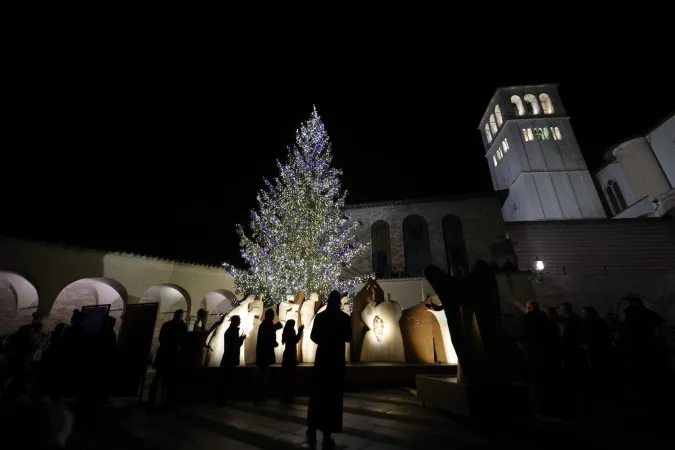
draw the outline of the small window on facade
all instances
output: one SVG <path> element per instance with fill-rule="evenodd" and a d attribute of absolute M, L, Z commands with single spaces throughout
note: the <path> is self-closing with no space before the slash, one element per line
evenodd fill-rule
<path fill-rule="evenodd" d="M 549 95 L 545 93 L 540 93 L 539 96 L 539 100 L 544 114 L 553 114 L 554 110 L 552 102 Z"/>
<path fill-rule="evenodd" d="M 485 133 L 488 144 L 492 142 L 492 135 L 490 131 L 490 128 L 488 124 L 486 124 L 485 127 Z"/>
<path fill-rule="evenodd" d="M 534 140 L 534 136 L 531 128 L 528 128 L 527 131 L 528 137 L 530 141 Z"/>
<path fill-rule="evenodd" d="M 525 141 L 529 141 L 530 140 L 527 132 L 527 129 L 522 129 L 523 137 Z"/>
<path fill-rule="evenodd" d="M 496 152 L 497 158 L 499 160 L 503 159 L 502 158 L 502 154 L 501 150 L 498 149 Z"/>
<path fill-rule="evenodd" d="M 553 130 L 553 134 L 556 140 L 560 140 L 562 139 L 561 134 L 559 127 L 554 127 Z"/>
<path fill-rule="evenodd" d="M 513 111 L 516 115 L 521 116 L 525 115 L 525 109 L 523 105 L 522 101 L 520 97 L 514 94 L 511 98 L 512 108 L 513 106 Z"/>
<path fill-rule="evenodd" d="M 614 193 L 611 187 L 611 186 L 608 185 L 605 189 L 606 195 L 610 203 L 613 214 L 615 215 L 621 212 L 620 208 Z"/>
<path fill-rule="evenodd" d="M 502 126 L 503 123 L 503 119 L 500 107 L 499 105 L 496 105 L 494 109 L 494 114 L 496 118 L 497 124 L 498 126 Z"/>
<path fill-rule="evenodd" d="M 535 96 L 531 94 L 528 94 L 524 96 L 525 105 L 527 110 L 527 113 L 532 115 L 536 115 L 540 114 L 540 109 L 539 104 Z"/>
<path fill-rule="evenodd" d="M 622 211 L 627 208 L 627 204 L 618 184 L 613 180 L 609 180 L 608 185 L 612 190 L 619 206 L 621 211 Z"/>
<path fill-rule="evenodd" d="M 489 120 L 490 128 L 492 132 L 493 135 L 496 135 L 498 131 L 498 129 L 496 121 L 494 114 L 491 114 Z"/>
<path fill-rule="evenodd" d="M 494 167 L 497 167 L 498 163 L 496 156 L 493 156 L 493 159 Z"/>
<path fill-rule="evenodd" d="M 509 148 L 508 142 L 506 138 L 505 138 L 503 142 L 503 148 L 504 152 L 507 152 Z"/>
<path fill-rule="evenodd" d="M 558 139 L 555 133 L 554 128 L 555 127 L 550 127 L 550 131 L 553 138 L 553 140 L 558 140 Z"/>
<path fill-rule="evenodd" d="M 544 140 L 544 134 L 542 130 L 542 128 L 535 128 L 534 131 L 535 138 L 538 140 Z"/>
<path fill-rule="evenodd" d="M 550 132 L 548 127 L 545 127 L 541 129 L 543 132 L 544 140 L 550 140 L 551 138 Z"/>

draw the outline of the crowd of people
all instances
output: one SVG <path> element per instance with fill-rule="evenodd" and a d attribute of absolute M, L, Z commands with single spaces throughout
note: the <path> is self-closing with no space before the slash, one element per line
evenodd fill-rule
<path fill-rule="evenodd" d="M 352 339 L 351 317 L 341 310 L 341 296 L 336 290 L 328 296 L 326 310 L 317 315 L 310 338 L 317 344 L 317 350 L 308 413 L 308 441 L 316 443 L 317 430 L 322 431 L 324 447 L 333 446 L 332 434 L 342 430 L 342 410 L 345 370 L 345 345 Z M 159 336 L 159 346 L 154 362 L 156 372 L 150 388 L 149 405 L 154 406 L 157 401 L 157 395 L 161 387 L 168 406 L 176 405 L 180 370 L 200 367 L 203 363 L 202 348 L 208 348 L 207 338 L 216 327 L 223 323 L 224 317 L 207 331 L 205 325 L 206 311 L 200 310 L 193 331 L 189 333 L 183 319 L 184 312 L 180 309 L 174 313 L 173 319 L 162 325 Z M 276 362 L 275 350 L 279 345 L 276 333 L 283 326 L 278 322 L 274 323 L 274 310 L 267 309 L 259 327 L 256 345 L 256 401 L 264 400 L 267 396 L 269 367 Z M 224 353 L 220 364 L 222 368 L 221 381 L 216 400 L 219 405 L 226 404 L 234 368 L 240 365 L 242 347 L 247 337 L 240 329 L 241 321 L 239 316 L 234 315 L 229 318 L 230 324 L 224 335 Z M 285 346 L 282 358 L 282 399 L 287 402 L 292 401 L 294 371 L 298 363 L 297 348 L 305 328 L 301 324 L 296 332 L 294 320 L 288 320 L 283 328 L 282 342 Z"/>
<path fill-rule="evenodd" d="M 640 299 L 630 297 L 621 321 L 612 316 L 604 321 L 592 307 L 583 308 L 580 317 L 568 303 L 542 311 L 536 301 L 529 302 L 515 337 L 521 351 L 507 357 L 521 369 L 517 371 L 531 386 L 533 404 L 537 412 L 547 415 L 560 415 L 599 405 L 653 406 L 668 391 L 670 371 L 664 319 L 645 307 Z M 72 425 L 72 415 L 57 402 L 63 398 L 74 398 L 79 411 L 92 416 L 109 399 L 116 360 L 115 318 L 104 316 L 100 329 L 93 333 L 83 327 L 85 315 L 76 309 L 69 325 L 58 323 L 48 337 L 44 330 L 42 314 L 36 313 L 31 322 L 3 340 L 0 349 L 0 400 L 2 404 L 24 405 L 22 411 L 47 417 L 51 428 L 40 439 L 51 439 L 52 444 L 64 441 Z M 317 430 L 323 431 L 324 443 L 330 446 L 332 433 L 341 431 L 345 367 L 345 344 L 351 341 L 351 318 L 341 310 L 341 295 L 335 291 L 328 296 L 326 310 L 316 316 L 310 338 L 317 347 L 308 413 L 308 439 L 315 443 Z M 203 368 L 208 337 L 225 321 L 224 317 L 206 329 L 207 312 L 201 309 L 192 331 L 188 331 L 182 310 L 175 311 L 172 319 L 162 325 L 159 335 L 159 345 L 153 363 L 156 370 L 150 389 L 148 405 L 155 406 L 159 393 L 171 407 L 183 369 Z M 277 331 L 283 326 L 274 320 L 274 311 L 266 310 L 258 331 L 256 346 L 258 400 L 265 400 L 270 366 L 276 363 Z M 224 352 L 221 363 L 221 386 L 216 396 L 217 404 L 227 403 L 233 369 L 240 364 L 242 347 L 247 337 L 240 330 L 240 317 L 231 315 L 229 328 L 224 335 Z M 295 321 L 288 320 L 282 332 L 282 343 L 285 347 L 282 359 L 282 399 L 292 401 L 294 372 L 298 363 L 297 346 L 303 335 L 304 325 L 295 330 Z"/>
<path fill-rule="evenodd" d="M 34 444 L 38 448 L 50 448 L 64 445 L 72 430 L 73 416 L 70 409 L 65 407 L 59 400 L 66 398 L 74 399 L 77 412 L 83 417 L 96 418 L 96 413 L 108 400 L 111 394 L 113 372 L 116 361 L 116 334 L 114 330 L 116 319 L 109 316 L 102 318 L 101 327 L 94 333 L 87 332 L 83 324 L 86 316 L 82 311 L 74 310 L 69 324 L 58 323 L 48 336 L 44 331 L 43 315 L 36 311 L 31 323 L 20 327 L 17 332 L 3 338 L 0 347 L 0 401 L 2 416 L 1 421 L 17 430 L 30 426 L 42 425 L 47 428 L 36 433 L 25 430 L 27 448 Z M 96 425 L 94 419 L 89 425 L 94 429 Z M 27 416 L 33 416 L 33 420 L 24 420 Z"/>
<path fill-rule="evenodd" d="M 517 337 L 524 359 L 523 373 L 531 388 L 534 407 L 538 412 L 551 415 L 559 415 L 600 405 L 625 405 L 631 407 L 654 406 L 654 401 L 668 392 L 668 379 L 670 371 L 664 320 L 646 307 L 639 298 L 629 297 L 620 322 L 611 314 L 607 320 L 602 319 L 593 307 L 584 307 L 579 317 L 570 303 L 562 303 L 559 308 L 548 308 L 543 312 L 535 301 L 527 303 L 525 315 Z"/>

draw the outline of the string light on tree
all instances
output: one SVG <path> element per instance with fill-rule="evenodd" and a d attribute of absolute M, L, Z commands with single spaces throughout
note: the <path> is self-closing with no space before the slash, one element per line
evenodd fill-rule
<path fill-rule="evenodd" d="M 323 123 L 314 107 L 309 120 L 302 124 L 296 135 L 295 145 L 289 148 L 286 164 L 277 163 L 280 173 L 273 183 L 265 179 L 266 189 L 258 193 L 258 210 L 251 213 L 250 235 L 246 234 L 240 225 L 236 228 L 240 238 L 241 256 L 249 266 L 249 270 L 239 270 L 228 264 L 224 266 L 234 278 L 237 286 L 242 292 L 259 294 L 267 305 L 282 301 L 287 294 L 294 294 L 299 290 L 324 296 L 336 289 L 341 292 L 351 292 L 356 285 L 364 280 L 360 277 L 347 278 L 341 277 L 342 269 L 366 251 L 367 246 L 356 239 L 355 230 L 359 224 L 343 213 L 347 191 L 341 193 L 340 170 L 331 167 L 331 145 Z"/>

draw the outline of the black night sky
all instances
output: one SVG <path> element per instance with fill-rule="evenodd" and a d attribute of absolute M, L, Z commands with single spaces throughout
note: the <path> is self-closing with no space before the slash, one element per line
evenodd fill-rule
<path fill-rule="evenodd" d="M 235 223 L 247 223 L 264 176 L 275 177 L 275 159 L 284 157 L 297 129 L 315 103 L 333 141 L 334 165 L 343 169 L 349 203 L 490 191 L 491 186 L 480 137 L 476 128 L 488 101 L 497 86 L 534 83 L 559 83 L 561 95 L 590 168 L 600 166 L 603 152 L 618 141 L 647 131 L 675 110 L 673 51 L 670 42 L 649 29 L 620 19 L 560 19 L 550 27 L 567 30 L 561 34 L 508 36 L 511 26 L 491 17 L 489 25 L 506 32 L 485 40 L 485 24 L 444 34 L 426 34 L 425 21 L 408 23 L 400 32 L 376 32 L 378 27 L 363 20 L 326 25 L 320 37 L 296 34 L 268 43 L 257 58 L 223 58 L 222 69 L 208 74 L 213 80 L 100 78 L 91 71 L 28 78 L 13 83 L 2 108 L 9 113 L 2 134 L 2 234 L 57 241 L 109 250 L 123 250 L 203 263 L 239 262 Z M 174 78 L 165 71 L 160 78 Z"/>

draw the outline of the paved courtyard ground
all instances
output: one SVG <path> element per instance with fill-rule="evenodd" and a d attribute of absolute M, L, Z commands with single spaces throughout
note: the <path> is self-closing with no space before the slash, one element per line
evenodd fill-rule
<path fill-rule="evenodd" d="M 615 420 L 603 421 L 598 419 L 571 422 L 539 419 L 533 421 L 505 424 L 499 429 L 478 429 L 461 420 L 424 409 L 412 394 L 402 389 L 367 393 L 348 393 L 345 397 L 344 433 L 335 435 L 338 448 L 353 450 L 528 448 L 590 448 L 671 448 L 672 438 L 666 437 L 662 439 L 645 428 L 640 430 Z M 294 405 L 283 405 L 277 399 L 256 403 L 249 401 L 234 401 L 223 407 L 207 404 L 183 407 L 174 411 L 159 411 L 149 414 L 138 405 L 109 407 L 104 428 L 87 449 L 144 449 L 181 450 L 204 449 L 252 450 L 263 449 L 288 450 L 309 447 L 305 437 L 306 425 L 307 397 L 299 397 Z"/>

